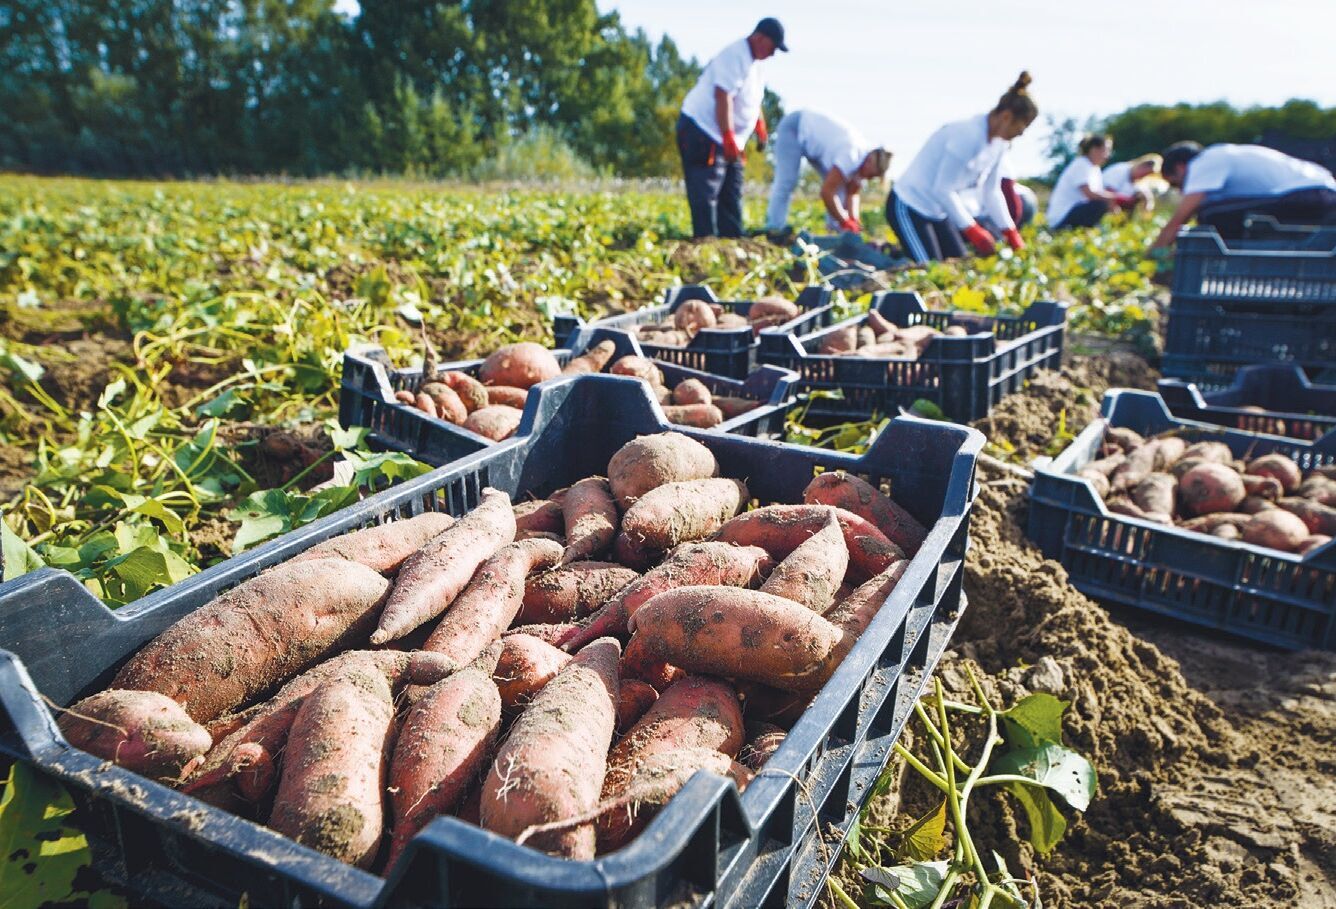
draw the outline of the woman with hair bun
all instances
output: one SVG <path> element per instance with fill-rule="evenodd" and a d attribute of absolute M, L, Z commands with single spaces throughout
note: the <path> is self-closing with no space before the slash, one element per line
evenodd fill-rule
<path fill-rule="evenodd" d="M 992 255 L 996 244 L 991 234 L 975 218 L 964 198 L 971 189 L 978 193 L 982 215 L 1001 228 L 1004 239 L 1015 250 L 1024 247 L 1002 187 L 1002 165 L 1011 141 L 1022 134 L 1038 115 L 1037 107 L 1029 94 L 1030 74 L 1023 72 L 990 112 L 943 126 L 934 133 L 894 185 L 886 203 L 886 218 L 898 237 L 906 255 L 918 263 L 966 255 L 965 242 L 981 255 Z"/>
<path fill-rule="evenodd" d="M 1112 137 L 1096 134 L 1084 138 L 1079 145 L 1079 153 L 1063 170 L 1053 189 L 1049 202 L 1047 218 L 1051 230 L 1057 230 L 1075 227 L 1092 227 L 1098 224 L 1105 214 L 1132 207 L 1135 203 L 1135 197 L 1106 190 L 1104 185 L 1102 168 L 1112 154 Z"/>

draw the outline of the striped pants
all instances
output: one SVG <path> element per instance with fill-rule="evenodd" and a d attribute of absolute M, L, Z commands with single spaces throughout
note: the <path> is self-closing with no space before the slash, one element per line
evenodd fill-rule
<path fill-rule="evenodd" d="M 898 238 L 905 256 L 919 263 L 966 256 L 965 242 L 960 233 L 948 219 L 935 220 L 927 218 L 903 202 L 892 189 L 886 204 L 886 219 Z"/>

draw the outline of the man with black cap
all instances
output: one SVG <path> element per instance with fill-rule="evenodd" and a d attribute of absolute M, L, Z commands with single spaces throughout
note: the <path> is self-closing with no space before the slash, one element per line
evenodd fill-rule
<path fill-rule="evenodd" d="M 682 159 L 694 237 L 722 236 L 735 237 L 742 236 L 743 147 L 754 129 L 762 149 L 768 137 L 761 110 L 765 87 L 756 63 L 770 58 L 776 50 L 787 51 L 782 25 L 775 18 L 764 18 L 749 36 L 727 46 L 707 64 L 700 78 L 684 100 L 677 127 L 677 140 Z"/>

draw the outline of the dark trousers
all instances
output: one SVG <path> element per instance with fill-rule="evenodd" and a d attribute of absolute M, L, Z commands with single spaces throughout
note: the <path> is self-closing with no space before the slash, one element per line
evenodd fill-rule
<path fill-rule="evenodd" d="M 1237 239 L 1245 237 L 1244 222 L 1249 215 L 1269 215 L 1282 224 L 1319 225 L 1336 223 L 1336 190 L 1324 188 L 1308 188 L 1278 196 L 1247 197 L 1202 203 L 1197 213 L 1198 225 L 1214 227 L 1223 239 Z"/>
<path fill-rule="evenodd" d="M 677 142 L 681 156 L 694 237 L 741 237 L 743 232 L 742 213 L 743 165 L 741 160 L 731 163 L 725 161 L 722 148 L 689 117 L 684 114 L 679 116 L 676 132 Z"/>
<path fill-rule="evenodd" d="M 1053 230 L 1081 227 L 1095 227 L 1109 211 L 1108 202 L 1101 199 L 1091 199 L 1080 203 L 1071 209 L 1065 217 L 1058 224 L 1053 226 Z"/>
<path fill-rule="evenodd" d="M 929 219 L 906 204 L 892 190 L 886 202 L 886 220 L 896 234 L 905 255 L 919 263 L 966 256 L 964 241 L 958 230 L 947 219 L 937 220 Z"/>

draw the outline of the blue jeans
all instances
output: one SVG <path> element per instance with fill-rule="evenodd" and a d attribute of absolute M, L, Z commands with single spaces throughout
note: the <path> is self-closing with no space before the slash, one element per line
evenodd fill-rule
<path fill-rule="evenodd" d="M 682 113 L 677 123 L 676 138 L 683 165 L 685 182 L 692 222 L 693 237 L 742 237 L 742 207 L 743 165 L 741 160 L 731 163 L 725 161 L 722 148 L 689 117 Z"/>

